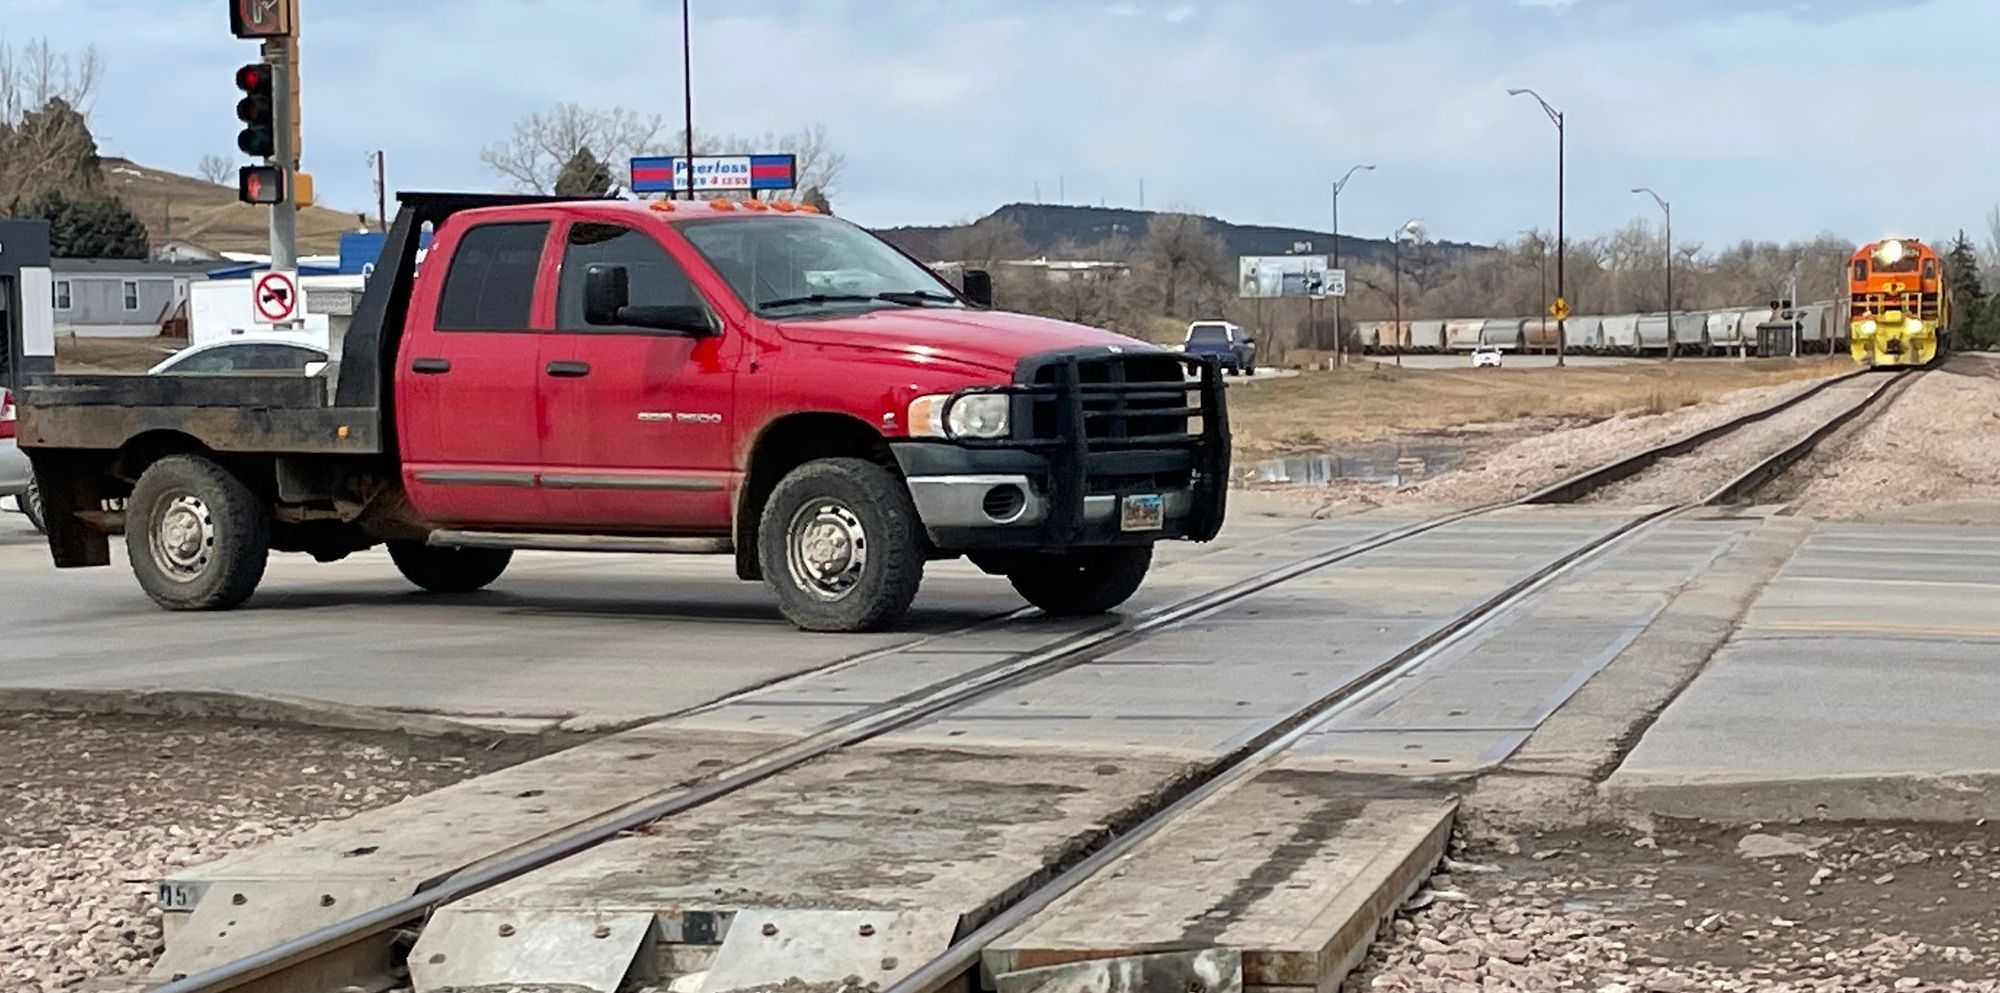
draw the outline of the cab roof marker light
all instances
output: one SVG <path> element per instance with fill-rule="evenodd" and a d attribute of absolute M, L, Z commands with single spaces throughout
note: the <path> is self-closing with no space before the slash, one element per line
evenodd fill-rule
<path fill-rule="evenodd" d="M 821 212 L 818 208 L 812 204 L 802 202 L 797 207 L 798 211 L 804 213 L 816 214 Z"/>
<path fill-rule="evenodd" d="M 710 208 L 714 210 L 725 211 L 731 211 L 736 209 L 734 202 L 724 198 L 716 198 L 708 201 Z"/>
<path fill-rule="evenodd" d="M 669 200 L 654 200 L 649 205 L 649 209 L 660 212 L 673 212 L 676 208 L 673 201 Z"/>
<path fill-rule="evenodd" d="M 792 201 L 784 200 L 777 200 L 770 203 L 771 208 L 778 211 L 787 213 L 792 212 L 798 208 Z"/>
<path fill-rule="evenodd" d="M 761 211 L 767 209 L 768 205 L 762 201 L 751 199 L 744 202 L 743 206 L 748 209 L 754 211 Z"/>

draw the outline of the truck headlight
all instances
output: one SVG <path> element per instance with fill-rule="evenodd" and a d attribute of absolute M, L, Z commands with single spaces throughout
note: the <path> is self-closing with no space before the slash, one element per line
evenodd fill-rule
<path fill-rule="evenodd" d="M 911 437 L 922 437 L 995 439 L 1007 436 L 1010 428 L 1010 399 L 1007 395 L 974 393 L 960 396 L 954 401 L 950 395 L 927 395 L 911 401 L 908 414 L 908 427 Z"/>

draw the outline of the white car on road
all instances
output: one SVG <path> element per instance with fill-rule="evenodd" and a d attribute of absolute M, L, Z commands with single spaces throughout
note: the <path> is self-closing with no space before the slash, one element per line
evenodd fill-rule
<path fill-rule="evenodd" d="M 11 498 L 15 508 L 25 513 L 36 528 L 40 530 L 39 501 L 34 493 L 32 470 L 28 459 L 18 446 L 16 435 L 16 408 L 13 394 L 4 387 L 0 387 L 0 498 Z"/>
<path fill-rule="evenodd" d="M 1474 368 L 1492 367 L 1497 368 L 1502 367 L 1502 354 L 1499 347 L 1487 345 L 1477 347 L 1472 353 L 1472 363 Z"/>

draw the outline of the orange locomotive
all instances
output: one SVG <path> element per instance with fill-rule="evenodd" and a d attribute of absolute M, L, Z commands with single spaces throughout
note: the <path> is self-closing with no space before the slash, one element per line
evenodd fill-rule
<path fill-rule="evenodd" d="M 1930 247 L 1915 239 L 1889 239 L 1860 247 L 1849 260 L 1848 291 L 1851 354 L 1856 362 L 1871 367 L 1900 367 L 1929 365 L 1946 351 L 1950 343 L 1950 302 L 1942 257 Z"/>

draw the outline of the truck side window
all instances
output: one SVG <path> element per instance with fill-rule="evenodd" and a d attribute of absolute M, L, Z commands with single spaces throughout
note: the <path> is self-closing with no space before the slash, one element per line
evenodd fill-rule
<path fill-rule="evenodd" d="M 569 228 L 558 286 L 557 305 L 557 329 L 564 331 L 616 331 L 620 329 L 587 324 L 584 318 L 584 283 L 588 266 L 595 264 L 611 264 L 627 268 L 631 306 L 704 305 L 685 272 L 659 242 L 645 232 L 621 225 L 598 223 L 578 223 Z"/>
<path fill-rule="evenodd" d="M 547 222 L 483 224 L 466 231 L 453 252 L 440 297 L 435 326 L 439 331 L 519 331 L 531 328 L 531 312 L 536 276 L 549 226 Z"/>

